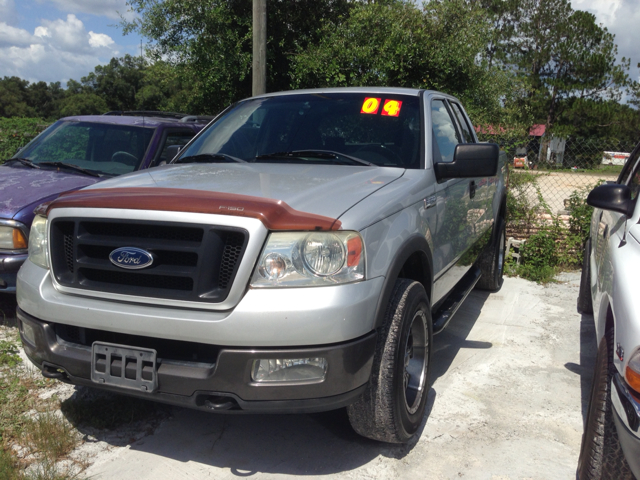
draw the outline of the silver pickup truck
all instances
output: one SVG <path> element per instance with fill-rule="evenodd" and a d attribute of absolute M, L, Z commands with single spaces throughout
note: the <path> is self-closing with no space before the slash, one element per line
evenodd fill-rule
<path fill-rule="evenodd" d="M 17 298 L 21 335 L 27 355 L 47 377 L 209 411 L 224 412 L 313 412 L 345 407 L 355 431 L 367 437 L 388 442 L 406 442 L 416 433 L 423 419 L 429 386 L 433 334 L 441 332 L 473 287 L 494 291 L 501 287 L 505 231 L 505 157 L 495 144 L 479 143 L 465 111 L 456 98 L 433 91 L 391 88 L 351 88 L 284 92 L 247 99 L 230 106 L 188 144 L 169 165 L 121 177 L 64 196 L 39 208 L 29 238 L 29 259 L 19 272 Z"/>

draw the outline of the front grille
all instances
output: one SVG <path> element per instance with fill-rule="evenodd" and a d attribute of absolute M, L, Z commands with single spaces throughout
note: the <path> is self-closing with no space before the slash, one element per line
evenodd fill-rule
<path fill-rule="evenodd" d="M 248 242 L 248 232 L 242 229 L 230 227 L 162 222 L 60 218 L 52 221 L 51 228 L 51 261 L 53 274 L 60 285 L 81 289 L 138 296 L 201 302 L 220 303 L 227 297 Z M 153 255 L 153 265 L 139 270 L 127 270 L 113 265 L 109 259 L 110 253 L 119 247 L 138 247 Z"/>

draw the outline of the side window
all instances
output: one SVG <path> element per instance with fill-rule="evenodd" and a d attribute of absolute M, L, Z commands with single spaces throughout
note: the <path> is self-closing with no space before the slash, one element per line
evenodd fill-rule
<path fill-rule="evenodd" d="M 433 137 L 433 147 L 434 163 L 443 162 L 448 163 L 452 162 L 455 148 L 457 144 L 462 143 L 452 118 L 443 100 L 433 100 L 431 104 L 432 129 Z"/>
<path fill-rule="evenodd" d="M 451 102 L 452 108 L 459 122 L 462 131 L 462 135 L 466 143 L 475 143 L 474 138 L 469 125 L 463 112 L 459 104 Z"/>
<path fill-rule="evenodd" d="M 627 184 L 631 191 L 631 199 L 635 202 L 637 198 L 640 191 L 640 163 L 637 162 L 639 156 L 635 154 L 635 158 L 631 159 L 636 164 L 631 173 L 624 183 Z"/>
<path fill-rule="evenodd" d="M 162 150 L 160 154 L 157 158 L 153 165 L 157 165 L 164 161 L 169 162 L 172 158 L 168 158 L 167 151 L 167 147 L 175 145 L 183 146 L 187 144 L 195 134 L 193 131 L 183 131 L 181 132 L 170 132 L 166 137 L 164 145 L 162 146 Z"/>

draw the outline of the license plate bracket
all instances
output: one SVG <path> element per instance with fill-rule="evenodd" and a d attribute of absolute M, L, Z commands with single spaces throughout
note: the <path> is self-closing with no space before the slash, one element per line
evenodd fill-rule
<path fill-rule="evenodd" d="M 102 342 L 93 342 L 92 348 L 91 381 L 101 385 L 111 385 L 133 390 L 152 393 L 157 389 L 157 352 L 151 349 L 132 347 Z"/>

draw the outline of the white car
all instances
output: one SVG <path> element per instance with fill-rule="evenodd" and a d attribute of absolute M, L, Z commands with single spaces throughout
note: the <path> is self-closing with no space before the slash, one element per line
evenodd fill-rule
<path fill-rule="evenodd" d="M 617 181 L 596 187 L 588 196 L 587 203 L 595 208 L 592 217 L 590 238 L 586 241 L 578 308 L 583 313 L 593 313 L 598 343 L 598 350 L 589 406 L 578 467 L 578 479 L 640 479 L 640 298 L 636 281 L 640 265 L 640 206 L 637 201 L 640 184 L 640 143 L 631 154 Z"/>

